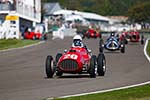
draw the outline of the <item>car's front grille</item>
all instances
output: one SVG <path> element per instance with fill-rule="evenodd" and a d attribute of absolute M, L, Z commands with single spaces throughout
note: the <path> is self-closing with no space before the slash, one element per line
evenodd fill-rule
<path fill-rule="evenodd" d="M 117 45 L 115 43 L 111 42 L 109 46 L 112 47 L 116 47 Z"/>
<path fill-rule="evenodd" d="M 62 60 L 64 61 L 60 62 L 59 66 L 61 70 L 66 71 L 73 71 L 77 70 L 78 66 L 78 64 L 75 60 L 71 60 L 67 59 L 68 60 Z"/>

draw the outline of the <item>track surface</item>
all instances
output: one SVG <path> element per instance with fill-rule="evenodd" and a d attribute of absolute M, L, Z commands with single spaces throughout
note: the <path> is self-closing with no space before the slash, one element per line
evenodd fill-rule
<path fill-rule="evenodd" d="M 81 93 L 107 89 L 119 87 L 136 84 L 148 81 L 150 81 L 150 65 L 144 55 L 143 50 L 143 46 L 138 43 L 130 43 L 126 46 L 126 50 L 125 54 L 120 53 L 120 51 L 115 52 L 111 52 L 105 51 L 105 54 L 107 62 L 107 71 L 105 76 L 103 77 L 90 78 L 86 75 L 66 75 L 61 78 L 54 77 L 53 79 L 47 79 L 45 72 L 45 61 L 47 54 L 51 54 L 54 58 L 57 52 L 63 52 L 64 49 L 68 49 L 71 46 L 72 40 L 71 38 L 66 38 L 63 40 L 58 40 L 60 39 L 52 40 L 50 39 L 44 43 L 39 45 L 23 49 L 8 51 L 4 52 L 0 52 L 0 100 L 40 100 L 47 97 L 56 97 L 61 96 Z M 92 50 L 93 54 L 98 55 L 98 39 L 85 39 L 84 42 Z"/>

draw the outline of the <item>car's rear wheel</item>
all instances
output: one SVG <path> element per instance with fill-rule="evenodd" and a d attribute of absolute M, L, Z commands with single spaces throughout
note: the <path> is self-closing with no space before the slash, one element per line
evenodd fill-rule
<path fill-rule="evenodd" d="M 103 53 L 100 53 L 97 58 L 97 70 L 98 76 L 104 76 L 106 71 L 106 61 L 105 57 Z"/>
<path fill-rule="evenodd" d="M 55 60 L 57 64 L 59 60 L 62 55 L 62 53 L 57 53 Z"/>
<path fill-rule="evenodd" d="M 32 39 L 35 40 L 36 40 L 36 36 L 33 36 Z"/>
<path fill-rule="evenodd" d="M 91 78 L 95 78 L 96 76 L 95 70 L 96 62 L 96 57 L 97 56 L 93 55 L 90 60 L 90 66 L 89 73 Z"/>
<path fill-rule="evenodd" d="M 144 36 L 142 34 L 141 39 L 141 43 L 143 46 L 144 42 Z"/>
<path fill-rule="evenodd" d="M 120 48 L 121 53 L 125 53 L 125 44 L 123 40 L 121 43 L 121 48 L 120 46 L 121 50 Z"/>
<path fill-rule="evenodd" d="M 99 34 L 99 38 L 102 38 L 102 34 L 100 32 Z"/>
<path fill-rule="evenodd" d="M 99 52 L 103 52 L 103 45 L 102 47 L 103 43 L 103 40 L 101 38 L 99 41 Z"/>
<path fill-rule="evenodd" d="M 46 59 L 46 66 L 45 64 L 46 70 L 46 74 L 48 78 L 52 78 L 54 74 L 55 70 L 53 59 L 53 57 L 49 55 L 48 55 Z"/>
<path fill-rule="evenodd" d="M 57 53 L 56 58 L 55 57 L 56 64 L 57 64 L 59 60 L 62 55 L 62 53 Z M 58 67 L 57 66 L 56 75 L 57 76 L 62 76 L 63 73 L 62 73 Z"/>
<path fill-rule="evenodd" d="M 87 33 L 87 38 L 90 39 L 90 33 Z"/>
<path fill-rule="evenodd" d="M 128 44 L 128 41 L 124 36 L 123 40 L 124 44 Z"/>

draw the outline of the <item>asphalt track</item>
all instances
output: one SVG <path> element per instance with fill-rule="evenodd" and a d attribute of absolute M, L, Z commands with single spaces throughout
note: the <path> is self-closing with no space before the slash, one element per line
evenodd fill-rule
<path fill-rule="evenodd" d="M 62 52 L 70 47 L 73 39 L 68 37 L 63 40 L 58 39 L 54 40 L 49 39 L 44 43 L 35 46 L 22 49 L 13 50 L 2 52 L 0 52 L 0 100 L 40 100 L 47 97 L 49 98 L 54 97 L 69 95 L 82 93 L 86 92 L 90 92 L 109 89 L 121 87 L 150 81 L 150 64 L 145 57 L 143 50 L 144 46 L 137 43 L 129 43 L 126 47 L 126 52 L 123 54 L 118 51 L 115 52 L 105 51 L 105 54 L 107 62 L 107 71 L 104 77 L 89 78 L 89 75 L 71 75 L 67 74 L 60 78 L 55 77 L 52 79 L 47 79 L 45 72 L 45 60 L 47 55 L 50 54 L 55 57 L 58 52 Z M 85 39 L 84 42 L 92 50 L 93 54 L 98 55 L 98 39 Z"/>

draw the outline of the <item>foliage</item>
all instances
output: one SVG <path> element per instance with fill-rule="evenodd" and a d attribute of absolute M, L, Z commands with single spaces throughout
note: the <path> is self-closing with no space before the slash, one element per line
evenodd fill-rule
<path fill-rule="evenodd" d="M 127 10 L 134 5 L 136 5 L 136 4 L 148 1 L 150 0 L 88 0 L 88 3 L 87 0 L 42 0 L 42 2 L 58 2 L 63 6 L 61 7 L 74 10 L 87 11 L 92 12 L 102 15 L 125 15 Z"/>
<path fill-rule="evenodd" d="M 130 17 L 130 21 L 131 20 L 134 22 L 150 22 L 150 1 L 148 2 L 140 3 L 137 5 L 133 7 L 128 10 L 128 16 Z"/>
<path fill-rule="evenodd" d="M 127 16 L 134 22 L 141 22 L 141 21 L 145 22 L 150 21 L 150 9 L 149 11 L 150 5 L 150 1 L 148 0 L 88 0 L 88 3 L 87 0 L 42 0 L 42 2 L 59 2 L 62 7 L 63 8 L 67 9 L 76 10 L 87 12 L 91 12 L 99 14 L 105 16 L 114 16 L 123 15 Z"/>

